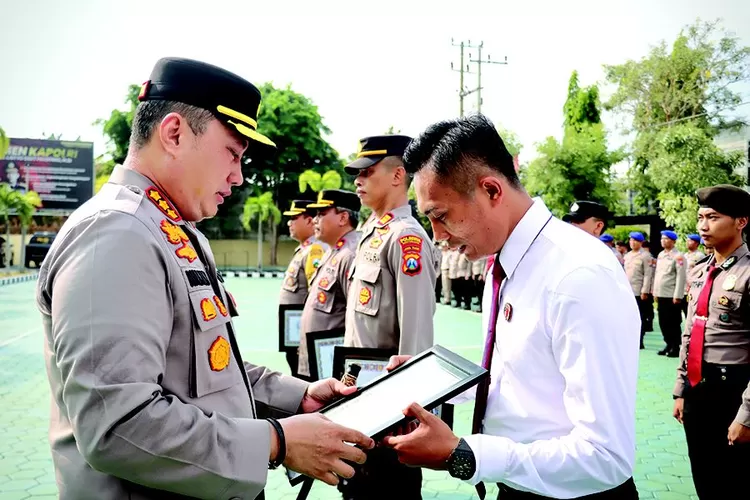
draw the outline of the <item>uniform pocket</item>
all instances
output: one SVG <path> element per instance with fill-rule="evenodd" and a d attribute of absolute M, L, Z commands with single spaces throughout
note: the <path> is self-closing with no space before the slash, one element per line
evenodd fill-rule
<path fill-rule="evenodd" d="M 231 345 L 229 339 L 228 324 L 230 320 L 230 313 L 222 299 L 214 294 L 212 290 L 200 290 L 190 293 L 190 299 L 196 326 L 193 330 L 193 361 L 191 368 L 191 386 L 194 382 L 196 397 L 200 397 L 229 388 L 240 382 L 240 373 L 236 361 L 233 357 Z"/>
<path fill-rule="evenodd" d="M 296 267 L 291 267 L 287 270 L 282 288 L 285 290 L 293 293 L 297 291 L 299 287 L 298 279 L 299 269 Z"/>
<path fill-rule="evenodd" d="M 354 275 L 354 281 L 356 288 L 352 288 L 349 292 L 355 294 L 356 301 L 355 306 L 355 311 L 371 316 L 375 316 L 378 312 L 381 292 L 381 285 L 378 281 L 381 271 L 381 267 L 367 266 L 356 268 Z"/>

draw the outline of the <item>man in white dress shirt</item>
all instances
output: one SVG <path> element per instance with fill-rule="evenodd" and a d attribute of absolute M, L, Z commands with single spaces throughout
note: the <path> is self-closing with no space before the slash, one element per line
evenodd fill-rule
<path fill-rule="evenodd" d="M 554 217 L 540 199 L 531 199 L 522 187 L 514 169 L 512 158 L 491 122 L 480 115 L 434 124 L 408 147 L 404 158 L 407 169 L 414 172 L 419 209 L 430 218 L 436 240 L 446 241 L 472 260 L 487 256 L 495 262 L 488 274 L 483 300 L 483 323 L 488 340 L 482 364 L 490 369 L 490 384 L 476 388 L 476 415 L 473 435 L 458 438 L 445 424 L 415 403 L 405 410 L 407 416 L 419 419 L 419 426 L 409 434 L 384 439 L 386 445 L 394 447 L 403 463 L 448 471 L 453 476 L 478 486 L 488 482 L 498 483 L 502 500 L 537 498 L 637 499 L 638 495 L 632 477 L 635 460 L 635 404 L 640 334 L 640 320 L 637 305 L 625 273 L 608 248 L 582 231 Z M 394 367 L 409 358 L 401 355 L 391 360 Z"/>

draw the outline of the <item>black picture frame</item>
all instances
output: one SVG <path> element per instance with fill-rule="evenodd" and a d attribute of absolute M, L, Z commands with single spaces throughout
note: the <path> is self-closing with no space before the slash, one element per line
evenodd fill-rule
<path fill-rule="evenodd" d="M 309 367 L 310 374 L 309 381 L 313 382 L 331 377 L 333 372 L 333 361 L 331 358 L 331 373 L 326 373 L 323 363 L 328 363 L 319 356 L 319 347 L 324 344 L 328 347 L 335 347 L 335 345 L 343 345 L 345 332 L 344 327 L 331 330 L 306 333 L 306 338 Z M 329 345 L 334 342 L 333 346 Z M 330 355 L 333 356 L 333 351 Z"/>
<path fill-rule="evenodd" d="M 456 376 L 456 382 L 447 385 L 433 394 L 422 396 L 428 399 L 421 404 L 426 410 L 431 411 L 489 376 L 489 372 L 480 366 L 439 345 L 435 346 L 415 356 L 395 369 L 376 379 L 353 394 L 342 398 L 321 409 L 320 412 L 335 421 L 334 410 L 342 408 L 346 404 L 361 397 L 365 397 L 375 392 L 379 386 L 400 376 L 432 357 Z M 373 439 L 378 440 L 391 429 L 406 422 L 406 417 L 398 410 L 369 432 Z M 295 485 L 305 480 L 307 476 L 289 472 L 288 477 L 291 484 Z M 339 422 L 343 425 L 356 428 L 356 425 L 349 425 L 343 422 Z M 415 396 L 415 401 L 420 396 Z"/>
<path fill-rule="evenodd" d="M 361 366 L 369 362 L 375 362 L 387 364 L 391 356 L 398 354 L 398 349 L 394 348 L 385 349 L 381 348 L 369 348 L 341 346 L 334 347 L 333 373 L 333 377 L 339 380 L 342 378 L 347 368 L 347 362 L 360 362 Z M 358 381 L 357 385 L 361 386 L 360 381 L 366 382 L 369 380 L 358 377 Z"/>
<path fill-rule="evenodd" d="M 279 352 L 287 352 L 290 350 L 297 351 L 299 344 L 299 329 L 295 334 L 287 330 L 291 326 L 289 320 L 293 318 L 300 318 L 305 304 L 284 304 L 279 306 L 278 311 L 278 348 Z M 293 338 L 289 339 L 291 333 Z M 296 342 L 294 338 L 296 336 Z"/>

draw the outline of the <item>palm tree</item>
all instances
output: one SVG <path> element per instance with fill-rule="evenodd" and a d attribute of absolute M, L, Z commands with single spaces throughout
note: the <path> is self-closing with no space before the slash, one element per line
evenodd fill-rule
<path fill-rule="evenodd" d="M 0 215 L 5 223 L 6 231 L 6 261 L 10 267 L 11 260 L 10 237 L 10 224 L 9 217 L 11 212 L 15 212 L 19 217 L 22 226 L 21 245 L 21 258 L 20 262 L 24 264 L 25 254 L 25 232 L 27 227 L 31 224 L 33 216 L 37 208 L 41 206 L 41 200 L 37 192 L 31 191 L 22 194 L 10 188 L 9 184 L 5 183 L 0 183 Z"/>
<path fill-rule="evenodd" d="M 340 189 L 342 185 L 342 178 L 338 172 L 330 170 L 321 175 L 321 174 L 312 170 L 305 170 L 299 177 L 299 189 L 302 194 L 309 188 L 316 193 L 326 189 Z"/>
<path fill-rule="evenodd" d="M 278 224 L 281 219 L 281 211 L 277 208 L 273 199 L 273 193 L 269 191 L 256 196 L 250 197 L 245 202 L 242 218 L 242 223 L 246 230 L 250 230 L 250 221 L 257 216 L 258 222 L 257 232 L 258 240 L 258 271 L 262 270 L 262 246 L 263 236 L 262 231 L 263 223 L 268 220 L 273 225 Z"/>

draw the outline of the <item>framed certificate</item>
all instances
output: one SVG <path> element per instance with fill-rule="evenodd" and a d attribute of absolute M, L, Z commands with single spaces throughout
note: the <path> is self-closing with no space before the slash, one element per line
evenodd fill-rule
<path fill-rule="evenodd" d="M 344 328 L 321 332 L 313 332 L 306 334 L 310 372 L 310 381 L 314 381 L 321 380 L 332 377 L 333 373 L 334 353 L 335 346 L 343 346 L 345 332 Z"/>
<path fill-rule="evenodd" d="M 302 304 L 285 304 L 279 306 L 278 314 L 279 336 L 279 342 L 278 346 L 279 352 L 286 352 L 291 349 L 296 351 L 299 345 L 300 339 L 300 321 L 304 305 Z"/>
<path fill-rule="evenodd" d="M 439 345 L 435 345 L 393 370 L 365 385 L 352 395 L 342 398 L 319 411 L 332 421 L 341 425 L 358 430 L 377 440 L 395 426 L 406 422 L 406 418 L 402 412 L 410 403 L 416 402 L 428 410 L 432 410 L 476 384 L 489 375 L 487 370 Z M 291 484 L 298 484 L 306 477 L 292 472 L 288 476 Z"/>
<path fill-rule="evenodd" d="M 333 371 L 333 377 L 340 380 L 344 374 L 349 371 L 350 366 L 355 363 L 359 365 L 361 369 L 357 378 L 357 387 L 361 387 L 368 384 L 373 380 L 381 376 L 386 373 L 385 369 L 391 356 L 396 355 L 399 351 L 395 349 L 364 348 L 337 346 L 334 348 Z"/>

